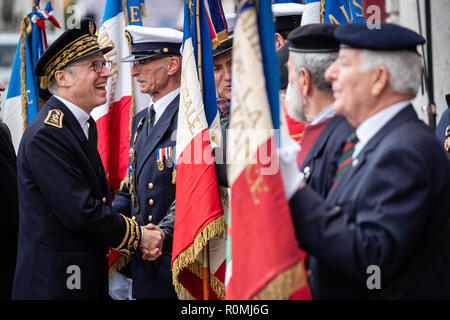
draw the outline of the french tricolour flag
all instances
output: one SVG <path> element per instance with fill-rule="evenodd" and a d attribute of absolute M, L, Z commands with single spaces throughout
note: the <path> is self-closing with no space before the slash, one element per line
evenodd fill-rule
<path fill-rule="evenodd" d="M 182 52 L 182 73 L 176 151 L 176 207 L 172 259 L 172 270 L 175 289 L 181 299 L 203 299 L 202 281 L 203 277 L 201 259 L 202 252 L 209 242 L 210 262 L 209 274 L 211 287 L 210 299 L 221 299 L 225 298 L 224 285 L 225 258 L 226 242 L 222 239 L 216 247 L 213 240 L 225 233 L 225 222 L 219 192 L 211 144 L 212 137 L 209 130 L 213 123 L 218 121 L 211 47 L 212 31 L 210 27 L 213 23 L 208 19 L 208 14 L 213 15 L 211 1 L 207 11 L 203 0 L 186 0 L 185 6 L 183 47 Z"/>
<path fill-rule="evenodd" d="M 302 268 L 297 242 L 278 164 L 277 139 L 277 131 L 279 127 L 278 68 L 273 62 L 276 58 L 274 43 L 274 25 L 269 1 L 259 1 L 258 5 L 242 0 L 238 2 L 239 11 L 237 23 L 234 33 L 232 74 L 233 72 L 232 110 L 227 140 L 227 176 L 231 189 L 231 218 L 227 228 L 229 245 L 227 255 L 226 286 L 226 299 L 286 299 L 300 288 L 306 286 L 306 276 Z"/>

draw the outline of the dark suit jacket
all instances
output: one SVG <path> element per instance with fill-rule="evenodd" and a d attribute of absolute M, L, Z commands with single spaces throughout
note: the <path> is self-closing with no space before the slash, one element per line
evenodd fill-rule
<path fill-rule="evenodd" d="M 108 296 L 107 255 L 108 245 L 116 247 L 121 244 L 125 234 L 129 235 L 130 223 L 112 210 L 106 176 L 97 151 L 90 147 L 79 123 L 69 109 L 57 98 L 51 97 L 25 131 L 20 144 L 18 156 L 19 220 L 19 233 L 17 267 L 14 280 L 13 299 L 102 299 Z M 56 108 L 64 114 L 61 128 L 43 123 Z M 79 278 L 80 287 L 73 288 Z M 79 273 L 74 271 L 78 267 Z"/>
<path fill-rule="evenodd" d="M 319 193 L 322 197 L 326 197 L 333 183 L 337 168 L 337 164 L 342 154 L 342 150 L 346 140 L 351 134 L 355 130 L 343 116 L 335 115 L 329 122 L 320 134 L 309 151 L 299 169 L 305 174 L 305 181 L 311 188 Z"/>
<path fill-rule="evenodd" d="M 17 252 L 18 224 L 18 206 L 17 183 L 17 175 L 16 154 L 11 140 L 11 136 L 8 127 L 4 123 L 0 121 L 0 191 L 2 207 L 0 218 L 0 241 L 4 246 L 4 251 L 2 255 L 2 261 L 0 264 L 0 299 L 11 299 L 12 286 L 16 262 Z"/>
<path fill-rule="evenodd" d="M 119 212 L 131 215 L 141 224 L 151 223 L 157 225 L 164 217 L 175 198 L 175 186 L 172 182 L 173 167 L 169 168 L 164 160 L 164 168 L 161 172 L 157 168 L 157 153 L 160 148 L 175 147 L 176 141 L 174 134 L 177 127 L 179 94 L 167 107 L 147 136 L 148 116 L 148 109 L 143 110 L 136 115 L 133 121 L 131 140 L 133 140 L 139 123 L 143 117 L 145 121 L 134 147 L 136 162 L 135 175 L 137 199 L 139 206 L 139 212 L 136 212 L 136 208 L 132 205 L 129 190 L 129 185 L 125 184 L 121 192 L 116 195 L 113 202 L 113 208 Z M 131 271 L 133 282 L 133 297 L 137 299 L 161 299 L 178 298 L 172 283 L 171 256 L 166 254 L 162 255 L 154 262 L 144 261 L 139 254 L 131 260 Z M 175 155 L 175 148 L 172 153 Z"/>
<path fill-rule="evenodd" d="M 450 169 L 444 153 L 433 133 L 417 116 L 411 105 L 401 111 L 382 128 L 368 143 L 342 177 L 336 189 L 328 194 L 326 200 L 307 186 L 296 193 L 290 201 L 292 216 L 299 243 L 310 254 L 309 267 L 311 271 L 310 284 L 315 299 L 361 299 L 375 297 L 394 284 L 398 278 L 426 257 L 425 265 L 420 271 L 420 276 L 409 280 L 405 290 L 400 294 L 400 298 L 450 298 L 449 242 L 445 241 L 443 245 L 435 248 L 435 244 L 442 233 L 449 219 Z M 381 290 L 368 290 L 367 281 L 372 273 L 366 268 L 374 264 L 380 268 Z M 428 256 L 433 247 L 435 253 Z"/>

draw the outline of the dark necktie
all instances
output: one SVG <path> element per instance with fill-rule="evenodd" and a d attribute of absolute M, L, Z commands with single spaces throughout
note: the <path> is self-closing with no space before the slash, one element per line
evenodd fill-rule
<path fill-rule="evenodd" d="M 333 182 L 333 184 L 330 190 L 333 191 L 337 186 L 341 178 L 345 172 L 348 168 L 352 161 L 352 157 L 356 143 L 358 142 L 358 139 L 355 133 L 351 133 L 353 134 L 348 138 L 347 139 L 343 149 L 343 151 Z"/>
<path fill-rule="evenodd" d="M 89 131 L 88 133 L 89 137 L 88 142 L 89 140 L 89 145 L 94 149 L 92 150 L 97 150 L 97 129 L 95 120 L 91 117 L 88 119 L 89 127 Z"/>
<path fill-rule="evenodd" d="M 149 108 L 149 115 L 147 131 L 147 135 L 148 135 L 150 131 L 153 127 L 155 122 L 156 113 L 153 104 L 151 104 Z"/>

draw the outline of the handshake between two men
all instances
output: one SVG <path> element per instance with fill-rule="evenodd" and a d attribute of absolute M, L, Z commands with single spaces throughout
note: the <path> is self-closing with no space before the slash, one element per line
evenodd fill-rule
<path fill-rule="evenodd" d="M 153 261 L 157 259 L 162 253 L 162 249 L 165 236 L 164 232 L 157 226 L 150 223 L 142 227 L 141 246 L 142 259 L 149 261 Z"/>

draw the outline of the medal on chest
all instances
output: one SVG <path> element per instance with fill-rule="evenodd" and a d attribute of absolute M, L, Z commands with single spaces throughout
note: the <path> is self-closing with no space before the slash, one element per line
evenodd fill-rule
<path fill-rule="evenodd" d="M 162 171 L 164 168 L 164 164 L 165 148 L 159 148 L 157 151 L 157 161 L 156 159 L 157 167 L 158 171 Z"/>

